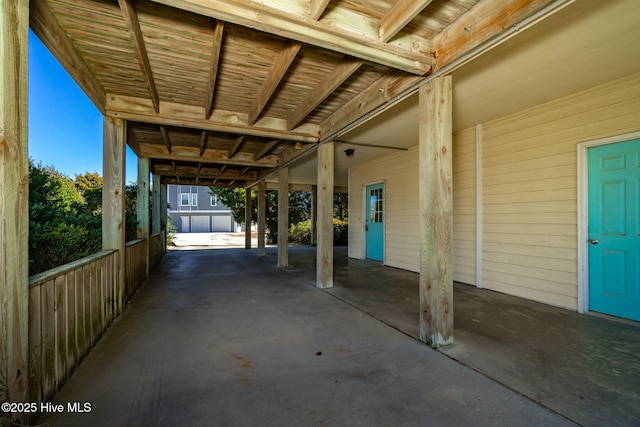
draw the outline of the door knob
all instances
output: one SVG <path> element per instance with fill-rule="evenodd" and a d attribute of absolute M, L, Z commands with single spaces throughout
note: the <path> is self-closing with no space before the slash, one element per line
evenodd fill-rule
<path fill-rule="evenodd" d="M 597 239 L 591 239 L 590 242 L 593 245 L 597 245 L 599 243 Z"/>

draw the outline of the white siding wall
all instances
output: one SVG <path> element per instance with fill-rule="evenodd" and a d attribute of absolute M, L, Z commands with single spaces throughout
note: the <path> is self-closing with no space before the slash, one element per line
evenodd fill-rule
<path fill-rule="evenodd" d="M 391 266 L 417 272 L 419 268 L 418 260 L 419 252 L 418 225 L 418 195 L 417 191 L 418 177 L 418 153 L 417 146 L 405 151 L 398 151 L 350 169 L 349 180 L 349 256 L 356 258 L 365 258 L 363 229 L 364 185 L 383 181 L 385 185 L 385 246 L 384 261 L 385 265 Z"/>
<path fill-rule="evenodd" d="M 482 124 L 483 224 L 483 287 L 561 307 L 577 310 L 577 143 L 623 134 L 640 131 L 640 73 L 486 123 Z M 386 188 L 385 264 L 417 272 L 419 252 L 417 198 L 418 156 L 417 146 L 406 152 L 396 152 L 351 169 L 349 187 L 349 256 L 363 259 L 363 185 L 384 180 Z M 454 233 L 454 280 L 470 284 L 476 284 L 476 196 L 475 145 L 476 127 L 456 132 L 453 139 Z"/>
<path fill-rule="evenodd" d="M 636 75 L 566 97 L 487 123 L 483 125 L 483 216 L 483 286 L 487 288 L 566 308 L 577 309 L 577 174 L 576 145 L 581 142 L 627 133 L 640 130 L 640 75 Z"/>
<path fill-rule="evenodd" d="M 453 279 L 459 282 L 476 285 L 476 132 L 474 127 L 453 134 L 453 219 L 454 223 L 453 238 Z"/>

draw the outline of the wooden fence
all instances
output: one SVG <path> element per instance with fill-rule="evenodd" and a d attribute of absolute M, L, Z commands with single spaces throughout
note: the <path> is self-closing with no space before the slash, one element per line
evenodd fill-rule
<path fill-rule="evenodd" d="M 147 239 L 139 239 L 126 243 L 125 252 L 125 295 L 124 293 L 125 302 L 129 300 L 137 288 L 143 283 L 147 276 L 147 248 L 148 243 Z"/>
<path fill-rule="evenodd" d="M 116 284 L 118 256 L 117 251 L 104 251 L 82 259 L 30 277 L 29 290 L 29 387 L 30 401 L 39 403 L 51 397 L 64 382 L 117 315 L 115 302 L 117 293 Z"/>
<path fill-rule="evenodd" d="M 71 374 L 118 314 L 117 295 L 123 295 L 125 300 L 119 303 L 123 307 L 138 287 L 147 279 L 147 250 L 150 245 L 149 260 L 151 270 L 160 261 L 166 250 L 163 232 L 150 238 L 127 242 L 125 249 L 125 278 L 124 289 L 117 288 L 118 251 L 104 251 L 76 261 L 30 277 L 29 286 L 29 401 L 39 403 L 50 399 Z"/>

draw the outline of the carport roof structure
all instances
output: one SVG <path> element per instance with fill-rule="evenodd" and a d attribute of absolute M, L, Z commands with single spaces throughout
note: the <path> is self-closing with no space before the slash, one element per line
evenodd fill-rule
<path fill-rule="evenodd" d="M 234 0 L 30 0 L 30 26 L 104 115 L 128 120 L 127 143 L 140 158 L 150 158 L 150 170 L 168 183 L 248 187 L 322 143 L 337 138 L 369 115 L 377 113 L 413 91 L 430 76 L 449 71 L 501 36 L 554 12 L 572 1 L 530 0 L 376 0 L 286 0 L 242 1 Z"/>

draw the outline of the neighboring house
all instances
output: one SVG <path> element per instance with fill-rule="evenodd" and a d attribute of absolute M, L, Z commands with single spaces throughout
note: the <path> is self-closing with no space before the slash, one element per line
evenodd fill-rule
<path fill-rule="evenodd" d="M 209 194 L 209 187 L 188 185 L 167 185 L 168 194 L 169 212 L 172 221 L 178 232 L 232 232 L 239 229 L 233 220 L 230 209 L 219 202 L 215 196 Z"/>

